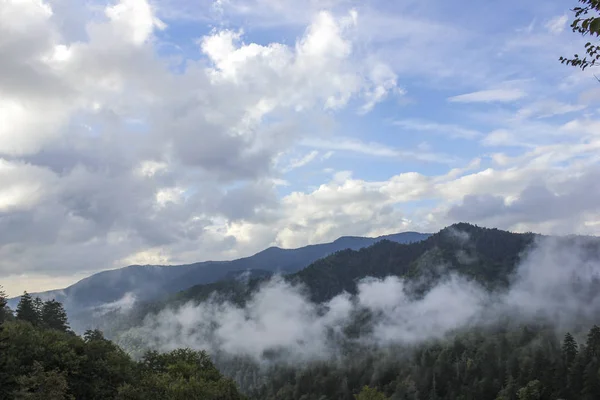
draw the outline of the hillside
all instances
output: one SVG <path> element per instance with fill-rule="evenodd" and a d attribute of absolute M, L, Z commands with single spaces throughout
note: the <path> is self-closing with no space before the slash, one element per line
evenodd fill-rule
<path fill-rule="evenodd" d="M 116 308 L 129 300 L 148 301 L 154 300 L 198 284 L 207 284 L 231 277 L 231 274 L 249 270 L 259 270 L 286 274 L 298 271 L 316 260 L 343 249 L 358 249 L 369 246 L 382 240 L 389 240 L 401 243 L 408 243 L 423 240 L 430 235 L 414 232 L 405 232 L 376 238 L 360 237 L 342 237 L 333 242 L 307 246 L 295 249 L 268 248 L 252 256 L 229 261 L 210 261 L 178 266 L 148 266 L 134 265 L 119 269 L 100 272 L 82 280 L 64 289 L 32 294 L 43 299 L 53 298 L 63 303 L 72 316 L 79 312 L 95 307 Z M 9 305 L 14 308 L 19 298 L 9 299 Z"/>
<path fill-rule="evenodd" d="M 165 356 L 192 354 L 174 349 L 189 348 L 210 356 L 220 373 L 234 381 L 244 395 L 253 400 L 373 400 L 487 399 L 516 400 L 597 399 L 600 394 L 599 355 L 600 347 L 600 328 L 593 326 L 600 311 L 600 239 L 593 237 L 549 237 L 530 233 L 520 234 L 459 223 L 446 228 L 419 243 L 401 244 L 383 240 L 360 250 L 340 250 L 295 273 L 273 278 L 272 270 L 234 270 L 223 280 L 193 287 L 157 301 L 141 303 L 128 312 L 112 311 L 103 316 L 112 323 L 106 333 L 129 354 L 147 366 L 149 349 L 169 354 Z M 45 352 L 35 356 L 44 359 Z"/>
<path fill-rule="evenodd" d="M 224 375 L 231 377 L 252 399 L 351 399 L 366 385 L 378 388 L 380 399 L 554 399 L 588 390 L 581 381 L 572 382 L 564 376 L 583 376 L 584 365 L 597 366 L 595 359 L 582 350 L 565 364 L 559 338 L 571 330 L 579 342 L 595 348 L 600 338 L 585 336 L 600 312 L 600 282 L 596 277 L 600 269 L 600 239 L 591 237 L 549 237 L 530 233 L 520 234 L 461 223 L 446 228 L 419 243 L 399 244 L 384 240 L 359 250 L 342 250 L 315 262 L 301 271 L 274 280 L 268 274 L 195 286 L 159 302 L 148 303 L 131 313 L 115 316 L 123 323 L 110 333 L 120 345 L 135 354 L 150 348 L 166 350 L 180 345 L 208 350 Z M 578 349 L 572 336 L 566 344 Z M 590 336 L 600 332 L 593 327 Z M 526 398 L 528 392 L 540 394 Z"/>
<path fill-rule="evenodd" d="M 459 223 L 446 228 L 422 241 L 411 243 L 400 243 L 387 240 L 383 240 L 358 250 L 345 249 L 318 260 L 302 270 L 286 276 L 286 281 L 304 286 L 309 292 L 311 300 L 318 303 L 326 301 L 345 291 L 352 294 L 356 292 L 357 282 L 366 277 L 383 278 L 391 275 L 409 279 L 434 280 L 442 275 L 454 271 L 479 282 L 489 288 L 506 287 L 517 263 L 521 255 L 532 243 L 536 235 L 512 233 L 496 229 L 483 228 L 463 223 Z M 190 301 L 202 302 L 215 293 L 237 303 L 242 302 L 270 277 L 266 276 L 241 283 L 236 281 L 226 281 L 194 286 L 151 306 L 153 310 Z"/>

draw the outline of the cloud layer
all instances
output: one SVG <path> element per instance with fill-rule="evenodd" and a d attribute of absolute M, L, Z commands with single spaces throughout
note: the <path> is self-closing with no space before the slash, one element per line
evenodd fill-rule
<path fill-rule="evenodd" d="M 189 303 L 175 309 L 167 309 L 146 318 L 143 325 L 126 333 L 124 337 L 139 337 L 148 346 L 162 350 L 184 347 L 207 350 L 221 354 L 250 357 L 256 361 L 265 361 L 276 351 L 296 362 L 334 357 L 339 349 L 340 339 L 353 341 L 370 346 L 410 345 L 434 338 L 441 338 L 454 330 L 469 326 L 492 324 L 507 316 L 513 321 L 530 321 L 541 318 L 553 324 L 560 330 L 572 328 L 574 323 L 593 320 L 600 308 L 600 297 L 597 289 L 600 282 L 600 247 L 597 239 L 544 237 L 539 239 L 523 257 L 517 269 L 510 288 L 504 292 L 490 293 L 475 283 L 455 274 L 447 274 L 421 298 L 417 299 L 409 295 L 411 283 L 394 276 L 383 279 L 366 278 L 358 283 L 357 295 L 340 294 L 324 304 L 319 305 L 309 302 L 303 288 L 292 286 L 278 277 L 263 285 L 243 307 L 212 300 L 199 304 Z M 372 314 L 371 327 L 358 337 L 347 337 L 344 332 L 356 316 L 366 309 Z"/>

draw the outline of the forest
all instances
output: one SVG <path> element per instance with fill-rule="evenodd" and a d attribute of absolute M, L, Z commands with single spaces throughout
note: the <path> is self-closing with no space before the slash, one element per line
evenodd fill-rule
<path fill-rule="evenodd" d="M 194 287 L 158 303 L 142 304 L 130 313 L 123 313 L 107 335 L 96 328 L 74 333 L 62 304 L 54 300 L 44 301 L 25 293 L 13 313 L 2 295 L 0 382 L 3 399 L 142 399 L 359 400 L 396 400 L 465 399 L 517 400 L 600 399 L 600 329 L 597 324 L 597 281 L 588 277 L 580 266 L 596 265 L 600 257 L 600 244 L 595 238 L 564 238 L 557 241 L 534 234 L 519 234 L 458 223 L 416 244 L 399 244 L 384 241 L 358 251 L 342 251 L 318 261 L 301 271 L 278 279 L 263 276 L 243 281 L 228 281 Z M 280 303 L 301 301 L 300 310 L 290 318 L 301 318 L 314 307 L 316 314 L 299 324 L 320 324 L 327 317 L 332 305 L 343 291 L 354 307 L 339 325 L 327 325 L 315 335 L 312 331 L 299 331 L 307 336 L 294 336 L 298 332 L 279 330 L 292 320 L 281 320 L 280 326 L 258 328 L 270 315 L 257 316 L 256 299 L 266 290 L 297 291 L 296 296 L 281 298 Z M 522 309 L 532 302 L 550 303 L 531 314 L 518 314 L 512 307 L 495 310 L 490 302 L 465 319 L 459 311 L 477 298 L 468 297 L 444 313 L 454 313 L 446 324 L 417 321 L 441 303 L 427 305 L 428 297 L 446 283 L 452 274 L 462 277 L 461 290 L 477 289 L 496 302 L 517 298 Z M 366 277 L 376 278 L 381 290 L 392 276 L 404 283 L 406 307 L 398 314 L 386 315 L 361 303 Z M 525 298 L 513 288 L 523 284 L 523 273 L 538 273 L 536 267 L 552 272 L 553 265 L 574 275 L 573 287 L 559 277 L 556 283 L 539 274 L 530 278 L 548 297 Z M 280 345 L 268 344 L 254 356 L 241 350 L 250 348 L 248 325 L 252 323 L 259 336 L 269 337 L 274 327 Z M 233 343 L 224 343 L 225 337 L 215 334 L 224 329 L 230 310 L 245 312 L 245 317 L 234 325 Z M 386 342 L 375 340 L 382 321 L 400 317 Z M 183 319 L 198 318 L 197 326 L 179 326 L 169 319 L 178 310 L 188 310 Z M 176 331 L 165 331 L 165 326 L 184 332 L 196 342 L 178 342 L 168 336 Z M 564 295 L 574 301 L 572 309 L 549 302 Z M 206 304 L 221 312 L 203 320 Z M 410 337 L 404 325 L 410 326 L 417 336 Z M 462 295 L 455 291 L 444 303 Z M 200 341 L 203 334 L 215 341 Z M 442 318 L 439 312 L 426 318 Z M 274 303 L 268 296 L 262 302 Z M 317 353 L 302 353 L 317 348 Z M 233 345 L 239 352 L 228 350 Z"/>
<path fill-rule="evenodd" d="M 1 318 L 0 396 L 4 399 L 214 399 L 315 400 L 336 399 L 377 400 L 484 399 L 507 400 L 579 399 L 588 400 L 600 398 L 600 327 L 594 326 L 578 338 L 567 332 L 561 341 L 554 327 L 546 323 L 518 325 L 505 321 L 492 327 L 467 330 L 445 340 L 430 341 L 410 348 L 401 346 L 384 349 L 350 348 L 341 360 L 294 365 L 278 365 L 262 366 L 263 383 L 242 395 L 231 378 L 226 378 L 217 369 L 206 352 L 187 349 L 179 349 L 164 353 L 149 351 L 136 361 L 97 330 L 89 330 L 81 337 L 71 332 L 62 305 L 53 301 L 42 302 L 25 294 L 14 314 L 3 304 Z M 237 380 L 243 382 L 246 374 L 257 374 L 256 365 L 238 360 L 234 367 Z"/>
<path fill-rule="evenodd" d="M 206 352 L 187 349 L 180 349 L 165 353 L 149 351 L 138 360 L 134 360 L 123 350 L 110 341 L 99 330 L 87 330 L 83 336 L 78 336 L 70 330 L 66 314 L 61 304 L 51 299 L 45 302 L 24 293 L 14 315 L 6 306 L 6 297 L 2 293 L 0 300 L 0 399 L 32 399 L 56 400 L 93 399 L 182 399 L 233 400 L 244 399 L 231 379 L 224 377 L 215 367 Z"/>

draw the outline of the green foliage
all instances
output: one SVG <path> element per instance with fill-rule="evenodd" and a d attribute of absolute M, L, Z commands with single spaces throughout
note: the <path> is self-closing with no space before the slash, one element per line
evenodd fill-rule
<path fill-rule="evenodd" d="M 41 322 L 44 327 L 61 331 L 66 332 L 70 330 L 69 326 L 66 312 L 63 307 L 61 303 L 54 300 L 49 300 L 42 304 L 40 315 Z"/>
<path fill-rule="evenodd" d="M 6 350 L 8 345 L 8 337 L 4 327 L 5 322 L 12 319 L 12 314 L 7 307 L 7 299 L 5 293 L 0 285 L 0 399 L 8 398 L 14 387 L 14 378 L 8 368 L 7 358 L 7 354 Z"/>
<path fill-rule="evenodd" d="M 160 354 L 156 352 L 149 352 L 142 359 L 138 377 L 139 383 L 138 388 L 131 385 L 123 386 L 119 391 L 118 398 L 131 400 L 136 399 L 146 399 L 155 397 L 167 399 L 175 399 L 232 400 L 241 399 L 234 383 L 229 379 L 224 378 L 212 363 L 207 353 L 184 349 L 180 349 L 164 354 Z"/>
<path fill-rule="evenodd" d="M 571 24 L 572 32 L 581 33 L 584 37 L 588 35 L 593 38 L 600 36 L 600 0 L 578 0 L 583 5 L 573 9 L 575 17 Z M 600 46 L 591 42 L 587 42 L 585 46 L 586 55 L 582 59 L 577 53 L 571 58 L 560 57 L 561 63 L 581 68 L 583 70 L 591 66 L 597 65 L 600 60 Z"/>
<path fill-rule="evenodd" d="M 26 375 L 18 377 L 17 382 L 20 388 L 14 394 L 14 400 L 70 400 L 75 399 L 68 393 L 68 384 L 65 372 L 60 372 L 57 370 L 45 371 L 41 363 L 35 361 L 31 372 Z"/>
<path fill-rule="evenodd" d="M 29 293 L 25 292 L 21 297 L 16 310 L 16 316 L 17 320 L 25 321 L 30 323 L 37 326 L 40 322 L 40 316 L 39 303 L 42 300 L 36 301 L 34 300 Z"/>
<path fill-rule="evenodd" d="M 524 387 L 518 390 L 518 400 L 540 400 L 542 387 L 539 380 L 532 380 Z"/>
<path fill-rule="evenodd" d="M 355 399 L 358 400 L 387 400 L 387 397 L 376 389 L 368 386 L 364 386 L 359 394 L 355 395 Z"/>
<path fill-rule="evenodd" d="M 297 367 L 273 366 L 267 371 L 264 379 L 250 391 L 250 397 L 255 400 L 337 399 L 344 400 L 368 399 L 421 400 L 477 400 L 481 399 L 516 400 L 599 399 L 595 386 L 598 378 L 597 360 L 590 348 L 596 340 L 597 327 L 591 329 L 581 351 L 573 352 L 571 346 L 575 340 L 573 335 L 567 334 L 562 344 L 552 326 L 542 325 L 515 325 L 507 322 L 491 327 L 466 330 L 453 338 L 425 343 L 416 347 L 402 347 L 377 350 L 370 348 L 351 348 L 339 361 L 328 363 L 319 362 Z M 230 375 L 240 377 L 251 374 L 248 367 L 238 363 L 237 368 L 226 369 Z M 570 359 L 570 367 L 564 363 Z"/>
<path fill-rule="evenodd" d="M 87 330 L 82 339 L 69 331 L 66 315 L 61 304 L 53 300 L 43 303 L 38 319 L 32 316 L 37 315 L 35 301 L 27 294 L 21 299 L 17 321 L 4 322 L 5 338 L 1 355 L 5 365 L 0 365 L 0 379 L 5 375 L 6 381 L 0 381 L 0 398 L 57 400 L 70 399 L 102 400 L 111 399 L 166 399 L 239 400 L 243 399 L 233 381 L 224 377 L 215 367 L 206 353 L 183 349 L 164 354 L 149 352 L 138 362 L 133 360 L 121 349 L 109 340 L 99 330 Z M 0 295 L 0 306 L 3 299 Z"/>

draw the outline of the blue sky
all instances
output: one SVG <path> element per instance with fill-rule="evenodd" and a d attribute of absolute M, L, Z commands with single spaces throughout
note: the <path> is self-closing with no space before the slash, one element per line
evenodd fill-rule
<path fill-rule="evenodd" d="M 269 246 L 294 247 L 333 240 L 342 235 L 378 235 L 409 230 L 432 232 L 460 220 L 510 230 L 562 234 L 599 234 L 600 192 L 597 188 L 600 121 L 600 88 L 592 69 L 585 72 L 559 64 L 558 57 L 580 52 L 585 41 L 568 29 L 575 1 L 482 2 L 478 1 L 227 0 L 167 1 L 128 0 L 71 4 L 61 0 L 8 0 L 0 8 L 0 57 L 0 98 L 0 230 L 0 280 L 11 294 L 64 286 L 96 271 L 133 264 L 172 264 L 211 259 L 230 259 L 251 254 Z"/>

